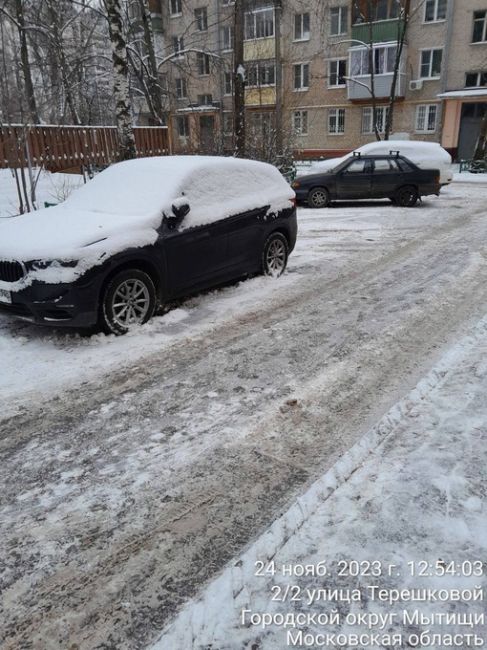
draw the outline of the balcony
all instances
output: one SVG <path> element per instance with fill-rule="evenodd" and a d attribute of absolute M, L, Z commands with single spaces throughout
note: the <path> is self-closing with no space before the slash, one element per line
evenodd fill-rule
<path fill-rule="evenodd" d="M 365 22 L 357 23 L 352 26 L 352 39 L 366 43 L 375 43 L 397 41 L 400 39 L 404 25 L 403 21 L 398 19 L 390 19 L 369 23 Z"/>
<path fill-rule="evenodd" d="M 371 79 L 370 75 L 359 75 L 354 77 L 350 77 L 347 83 L 348 99 L 351 101 L 371 101 L 372 97 L 371 89 Z M 375 97 L 378 99 L 388 98 L 391 92 L 393 77 L 393 73 L 378 74 L 374 75 L 374 83 Z M 396 86 L 396 97 L 400 98 L 405 96 L 405 74 L 401 72 L 398 74 Z"/>

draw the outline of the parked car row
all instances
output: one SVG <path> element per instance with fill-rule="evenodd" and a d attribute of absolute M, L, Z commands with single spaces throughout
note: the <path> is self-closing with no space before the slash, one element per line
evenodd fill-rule
<path fill-rule="evenodd" d="M 260 162 L 231 158 L 196 156 L 176 156 L 139 159 L 112 165 L 75 192 L 62 204 L 32 213 L 0 220 L 0 311 L 37 324 L 85 328 L 98 327 L 110 333 L 124 334 L 131 326 L 147 322 L 161 304 L 232 280 L 261 273 L 276 277 L 283 273 L 297 237 L 296 199 L 313 207 L 326 207 L 330 201 L 387 197 L 402 206 L 413 206 L 422 195 L 438 194 L 441 184 L 440 169 L 422 169 L 398 152 L 387 155 L 348 155 L 330 170 L 299 177 L 290 186 L 274 166 Z"/>

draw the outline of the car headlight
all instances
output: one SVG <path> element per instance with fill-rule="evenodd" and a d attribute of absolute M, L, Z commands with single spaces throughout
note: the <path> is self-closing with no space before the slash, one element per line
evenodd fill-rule
<path fill-rule="evenodd" d="M 79 262 L 75 260 L 32 260 L 34 261 L 27 262 L 26 265 L 27 270 L 32 271 L 39 271 L 44 270 L 48 268 L 57 268 L 61 267 L 66 268 L 68 267 L 71 268 L 75 267 Z"/>
<path fill-rule="evenodd" d="M 294 181 L 291 186 L 294 189 L 296 189 L 300 187 L 300 182 L 298 181 Z"/>

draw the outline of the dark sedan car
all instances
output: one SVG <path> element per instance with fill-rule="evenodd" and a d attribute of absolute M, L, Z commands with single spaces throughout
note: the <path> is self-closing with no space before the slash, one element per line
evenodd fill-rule
<path fill-rule="evenodd" d="M 145 323 L 160 304 L 230 280 L 261 272 L 276 277 L 284 271 L 289 253 L 293 250 L 297 234 L 295 194 L 275 167 L 259 162 L 218 157 L 175 156 L 134 160 L 113 165 L 75 192 L 62 205 L 4 220 L 0 224 L 0 310 L 36 323 L 83 328 L 99 324 L 107 331 L 119 334 L 126 332 L 131 325 Z"/>
<path fill-rule="evenodd" d="M 298 177 L 291 185 L 295 191 L 298 202 L 305 202 L 312 208 L 322 208 L 328 206 L 331 201 L 344 200 L 390 198 L 394 204 L 406 207 L 415 206 L 421 196 L 438 195 L 440 191 L 440 170 L 423 170 L 403 156 L 392 154 L 376 156 L 355 156 L 346 160 L 328 172 Z"/>

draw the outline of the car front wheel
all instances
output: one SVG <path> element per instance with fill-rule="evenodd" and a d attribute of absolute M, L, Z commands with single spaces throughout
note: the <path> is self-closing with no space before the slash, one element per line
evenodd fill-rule
<path fill-rule="evenodd" d="M 289 247 L 286 238 L 282 233 L 277 232 L 270 235 L 265 244 L 262 256 L 262 269 L 264 274 L 273 277 L 279 277 L 284 271 L 287 264 Z"/>
<path fill-rule="evenodd" d="M 318 187 L 311 190 L 308 195 L 308 205 L 313 208 L 323 208 L 329 206 L 329 192 L 324 188 Z"/>
<path fill-rule="evenodd" d="M 406 186 L 401 188 L 397 191 L 395 199 L 397 204 L 402 207 L 413 207 L 417 204 L 419 197 L 418 191 L 415 187 L 411 186 Z"/>
<path fill-rule="evenodd" d="M 124 334 L 134 325 L 140 325 L 148 321 L 154 313 L 156 305 L 156 290 L 152 280 L 148 274 L 138 269 L 128 269 L 120 272 L 111 278 L 105 288 L 101 306 L 101 318 L 103 329 L 108 333 L 119 335 Z"/>

